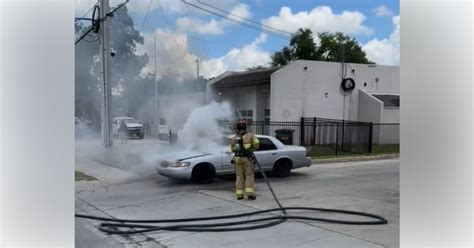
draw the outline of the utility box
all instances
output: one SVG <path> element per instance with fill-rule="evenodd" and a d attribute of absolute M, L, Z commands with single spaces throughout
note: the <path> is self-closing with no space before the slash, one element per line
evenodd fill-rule
<path fill-rule="evenodd" d="M 276 138 L 284 144 L 287 145 L 293 145 L 293 138 L 294 130 L 288 129 L 280 129 L 275 131 L 276 135 Z"/>

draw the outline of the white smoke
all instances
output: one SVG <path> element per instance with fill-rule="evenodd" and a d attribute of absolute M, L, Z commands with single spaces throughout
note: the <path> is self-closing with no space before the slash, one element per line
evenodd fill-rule
<path fill-rule="evenodd" d="M 191 151 L 203 153 L 214 153 L 222 148 L 223 142 L 225 135 L 219 124 L 219 121 L 230 121 L 233 117 L 233 113 L 228 102 L 221 103 L 213 102 L 209 104 L 195 109 L 190 114 L 182 129 L 178 131 L 178 138 L 177 145 L 184 148 L 187 151 Z"/>

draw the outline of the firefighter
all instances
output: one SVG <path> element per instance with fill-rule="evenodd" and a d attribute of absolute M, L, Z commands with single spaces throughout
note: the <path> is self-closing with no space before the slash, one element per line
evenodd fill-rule
<path fill-rule="evenodd" d="M 247 125 L 245 120 L 238 120 L 236 127 L 236 133 L 230 141 L 229 149 L 235 154 L 232 162 L 235 166 L 236 178 L 236 196 L 238 200 L 244 199 L 244 191 L 250 201 L 256 199 L 254 184 L 254 172 L 255 166 L 251 156 L 254 151 L 259 148 L 259 141 L 257 137 L 253 134 L 246 131 Z"/>

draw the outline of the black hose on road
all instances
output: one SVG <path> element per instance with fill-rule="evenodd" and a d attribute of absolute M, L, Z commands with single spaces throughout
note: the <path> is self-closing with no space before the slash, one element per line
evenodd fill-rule
<path fill-rule="evenodd" d="M 260 165 L 252 153 L 252 158 L 257 166 L 274 198 L 279 208 L 255 211 L 245 213 L 229 215 L 189 218 L 144 220 L 124 219 L 109 218 L 82 214 L 75 214 L 75 217 L 105 221 L 99 225 L 99 230 L 109 234 L 127 235 L 164 230 L 171 231 L 213 232 L 237 231 L 250 230 L 265 228 L 277 225 L 288 220 L 306 220 L 349 225 L 379 225 L 388 223 L 384 217 L 378 215 L 362 212 L 334 209 L 307 207 L 283 207 L 279 201 Z M 288 215 L 288 211 L 294 210 L 301 210 L 348 215 L 367 217 L 372 220 L 360 221 L 343 220 L 335 219 L 319 218 L 300 215 Z M 266 213 L 276 212 L 281 211 L 284 215 L 279 215 L 248 220 L 210 223 L 189 224 L 189 222 L 207 221 L 240 218 Z M 151 224 L 158 224 L 160 223 L 182 223 L 173 225 L 148 225 Z"/>

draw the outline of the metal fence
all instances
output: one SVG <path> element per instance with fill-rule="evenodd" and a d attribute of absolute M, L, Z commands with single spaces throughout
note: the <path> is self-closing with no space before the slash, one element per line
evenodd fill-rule
<path fill-rule="evenodd" d="M 249 124 L 248 131 L 253 133 L 272 136 L 277 138 L 285 144 L 290 145 L 299 145 L 309 147 L 317 147 L 318 150 L 337 155 L 344 153 L 354 153 L 359 154 L 370 153 L 372 148 L 373 123 L 317 118 L 303 118 L 298 122 L 285 122 L 275 121 L 271 122 L 255 121 Z M 233 131 L 234 123 L 226 122 L 221 122 L 225 130 Z"/>
<path fill-rule="evenodd" d="M 319 154 L 335 155 L 350 154 L 366 154 L 372 152 L 372 144 L 394 144 L 398 143 L 399 138 L 399 124 L 394 123 L 384 124 L 377 124 L 366 122 L 318 118 L 314 117 L 310 118 L 305 117 L 298 122 L 291 122 L 273 121 L 269 122 L 259 121 L 254 121 L 248 124 L 248 131 L 256 134 L 267 135 L 275 137 L 287 145 L 298 145 L 310 147 L 314 153 Z M 220 122 L 220 126 L 224 134 L 232 134 L 235 130 L 235 122 Z M 176 142 L 177 138 L 176 132 L 170 132 L 170 143 Z"/>

